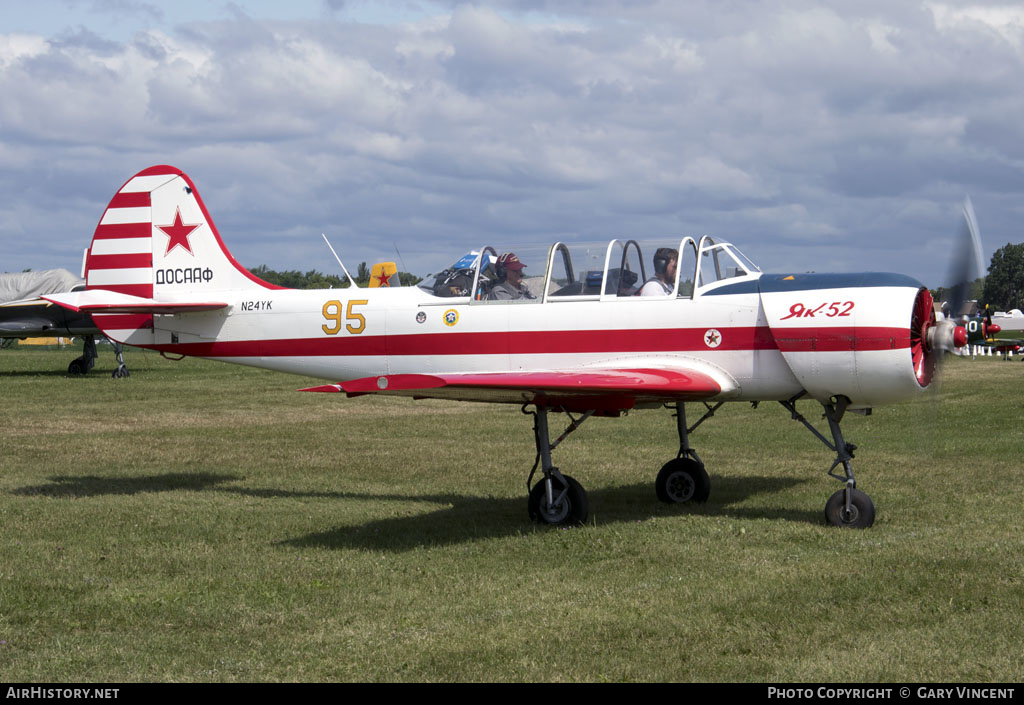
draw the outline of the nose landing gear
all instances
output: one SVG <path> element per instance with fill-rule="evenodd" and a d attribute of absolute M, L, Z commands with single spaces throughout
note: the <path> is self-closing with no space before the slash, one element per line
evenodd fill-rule
<path fill-rule="evenodd" d="M 845 487 L 831 495 L 825 507 L 825 519 L 831 525 L 844 528 L 867 528 L 873 525 L 875 514 L 875 508 L 869 496 L 856 488 L 856 484 L 850 461 L 854 458 L 853 452 L 857 446 L 845 442 L 839 425 L 850 402 L 846 397 L 833 398 L 829 403 L 822 403 L 834 442 L 830 442 L 801 415 L 796 411 L 795 404 L 798 397 L 786 401 L 779 402 L 791 413 L 793 419 L 799 421 L 830 449 L 837 453 L 836 458 L 828 472 L 829 476 L 845 483 Z M 844 475 L 835 472 L 838 465 L 843 465 Z"/>

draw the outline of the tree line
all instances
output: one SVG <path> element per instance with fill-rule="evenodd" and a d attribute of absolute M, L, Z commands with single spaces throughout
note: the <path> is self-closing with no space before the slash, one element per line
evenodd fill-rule
<path fill-rule="evenodd" d="M 1008 243 L 993 253 L 986 277 L 980 278 L 972 282 L 968 290 L 967 298 L 989 305 L 992 310 L 1008 311 L 1015 308 L 1024 310 L 1024 243 L 1014 244 Z M 934 289 L 932 293 L 936 301 L 945 301 L 951 293 L 953 286 Z"/>
<path fill-rule="evenodd" d="M 252 274 L 271 284 L 288 288 L 299 289 L 340 288 L 347 288 L 351 285 L 347 277 L 341 277 L 312 270 L 303 273 L 297 270 L 290 270 L 278 272 L 269 268 L 265 265 L 260 265 L 249 269 Z M 366 262 L 361 262 L 354 277 L 357 284 L 361 287 L 369 286 L 371 271 Z M 400 286 L 414 286 L 423 279 L 407 272 L 398 272 Z"/>
<path fill-rule="evenodd" d="M 1008 243 L 993 254 L 987 277 L 985 278 L 981 301 L 990 305 L 993 309 L 1007 311 L 1014 308 L 1024 309 L 1024 243 L 1016 244 Z"/>

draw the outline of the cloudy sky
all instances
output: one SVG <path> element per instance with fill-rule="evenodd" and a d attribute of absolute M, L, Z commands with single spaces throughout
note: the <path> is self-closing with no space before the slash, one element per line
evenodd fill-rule
<path fill-rule="evenodd" d="M 94 227 L 113 192 L 134 173 L 152 164 L 171 164 L 189 172 L 233 254 L 246 266 L 337 271 L 319 233 L 326 232 L 346 264 L 393 258 L 397 246 L 408 269 L 424 275 L 482 243 L 509 250 L 525 244 L 710 234 L 733 241 L 766 271 L 898 271 L 936 287 L 943 282 L 962 198 L 971 195 L 981 228 L 986 263 L 996 247 L 1024 240 L 1024 8 L 1015 4 L 914 2 L 599 0 L 500 0 L 477 4 L 436 0 L 305 0 L 244 2 L 119 0 L 1 0 L 0 16 L 0 271 L 65 267 L 77 272 Z"/>

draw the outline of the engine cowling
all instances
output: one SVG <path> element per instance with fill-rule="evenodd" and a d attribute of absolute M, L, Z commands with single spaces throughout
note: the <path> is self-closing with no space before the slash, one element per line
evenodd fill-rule
<path fill-rule="evenodd" d="M 957 335 L 967 336 L 963 328 L 936 322 L 930 292 L 917 281 L 904 275 L 881 273 L 827 274 L 763 275 L 759 281 L 761 302 L 773 337 L 786 362 L 809 395 L 822 402 L 841 396 L 849 398 L 851 408 L 863 408 L 910 398 L 928 387 L 934 378 L 937 360 L 944 350 L 952 350 Z"/>

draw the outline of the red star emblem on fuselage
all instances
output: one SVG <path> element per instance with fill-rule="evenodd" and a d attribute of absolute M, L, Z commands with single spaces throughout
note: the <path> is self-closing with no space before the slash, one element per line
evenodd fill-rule
<path fill-rule="evenodd" d="M 172 249 L 179 246 L 186 250 L 191 255 L 195 256 L 188 239 L 190 235 L 199 225 L 184 225 L 180 213 L 180 209 L 176 209 L 175 219 L 173 224 L 166 226 L 155 226 L 168 236 L 169 240 L 165 253 L 165 257 L 170 253 Z"/>

